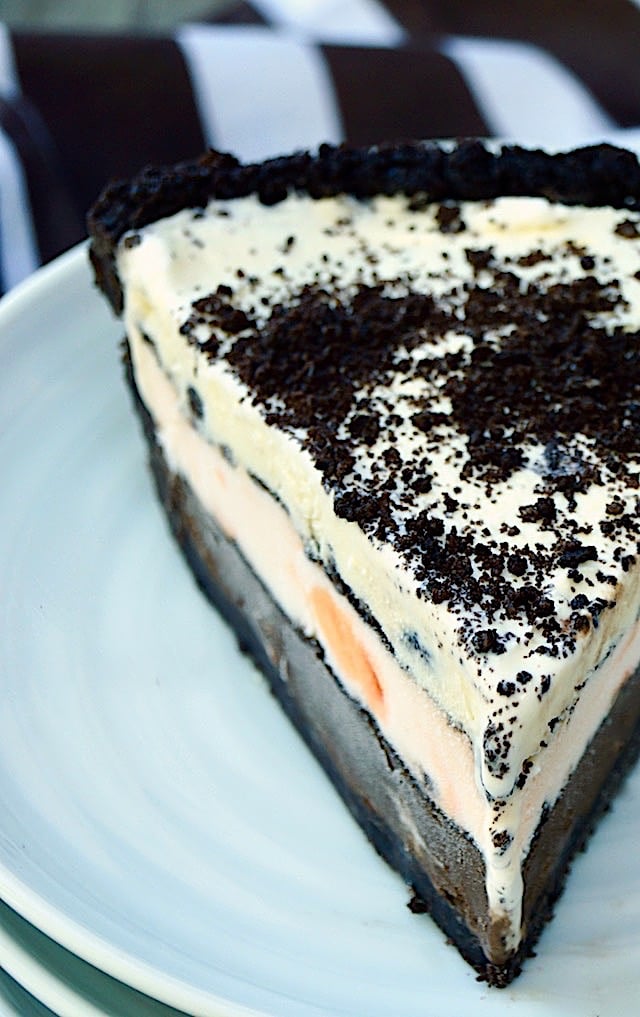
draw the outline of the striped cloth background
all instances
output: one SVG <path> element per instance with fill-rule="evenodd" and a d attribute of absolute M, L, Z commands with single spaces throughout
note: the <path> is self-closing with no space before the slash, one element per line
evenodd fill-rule
<path fill-rule="evenodd" d="M 526 143 L 562 147 L 609 138 L 640 148 L 640 0 L 425 0 L 244 0 L 226 5 L 223 16 L 179 27 L 172 38 L 38 34 L 0 29 L 0 284 L 5 290 L 85 235 L 84 214 L 108 178 L 130 175 L 147 163 L 165 163 L 191 157 L 210 144 L 253 160 L 326 141 L 368 143 L 384 140 L 472 135 L 499 136 Z"/>

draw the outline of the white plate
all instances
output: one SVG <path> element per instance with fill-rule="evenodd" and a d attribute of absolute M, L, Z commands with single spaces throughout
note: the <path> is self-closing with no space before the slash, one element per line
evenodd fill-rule
<path fill-rule="evenodd" d="M 633 776 L 584 856 L 579 858 L 557 915 L 521 979 L 504 993 L 483 987 L 429 920 L 409 913 L 405 888 L 375 855 L 217 617 L 201 597 L 172 544 L 151 491 L 141 443 L 122 385 L 116 347 L 120 331 L 92 288 L 82 248 L 37 274 L 0 306 L 0 718 L 0 896 L 45 933 L 90 963 L 157 999 L 194 1013 L 233 1017 L 249 1011 L 272 1015 L 363 1017 L 454 1017 L 635 1014 L 640 993 L 640 778 Z"/>
<path fill-rule="evenodd" d="M 54 1014 L 58 1017 L 151 1017 L 186 1017 L 183 1013 L 142 994 L 93 967 L 66 950 L 27 922 L 0 901 L 0 958 L 3 970 L 0 980 L 0 1014 L 17 1012 L 23 1017 L 32 1014 Z M 13 1003 L 17 1009 L 9 1010 L 9 1003 Z"/>
<path fill-rule="evenodd" d="M 55 1013 L 30 994 L 23 986 L 8 975 L 0 969 L 0 1017 L 58 1017 Z"/>

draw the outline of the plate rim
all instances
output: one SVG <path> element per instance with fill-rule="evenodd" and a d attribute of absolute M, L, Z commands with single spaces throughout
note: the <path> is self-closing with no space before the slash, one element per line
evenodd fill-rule
<path fill-rule="evenodd" d="M 160 968 L 130 956 L 126 951 L 81 923 L 44 898 L 8 867 L 0 855 L 0 896 L 16 913 L 59 945 L 97 969 L 150 997 L 176 1009 L 206 1017 L 272 1017 L 268 1012 L 239 1004 L 216 994 L 196 988 L 163 972 Z M 12 319 L 28 311 L 35 300 L 45 298 L 54 286 L 77 286 L 93 280 L 88 255 L 88 241 L 84 240 L 38 269 L 0 298 L 0 361 L 13 341 L 10 328 Z M 114 335 L 118 335 L 118 320 L 112 315 Z M 92 297 L 100 305 L 99 295 L 94 283 Z"/>

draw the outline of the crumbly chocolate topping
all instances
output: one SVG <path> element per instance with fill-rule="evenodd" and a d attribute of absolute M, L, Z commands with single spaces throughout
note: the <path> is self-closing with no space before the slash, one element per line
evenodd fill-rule
<path fill-rule="evenodd" d="M 522 461 L 514 447 L 533 440 L 561 448 L 576 434 L 587 435 L 623 463 L 626 454 L 636 451 L 640 412 L 640 333 L 617 330 L 612 334 L 590 322 L 593 316 L 615 309 L 619 299 L 612 286 L 601 286 L 593 275 L 569 283 L 553 285 L 547 290 L 531 283 L 523 293 L 517 278 L 512 273 L 495 273 L 490 286 L 475 286 L 466 300 L 464 331 L 473 337 L 474 345 L 467 363 L 446 382 L 445 393 L 451 398 L 455 422 L 469 434 L 470 469 L 490 472 L 495 479 L 505 479 Z M 504 324 L 513 331 L 497 346 L 486 335 Z M 552 482 L 554 471 L 550 464 L 549 477 Z"/>
<path fill-rule="evenodd" d="M 423 596 L 467 608 L 480 607 L 486 619 L 523 619 L 545 636 L 544 652 L 556 657 L 581 632 L 595 624 L 607 603 L 588 599 L 576 604 L 569 626 L 560 626 L 545 587 L 550 568 L 566 568 L 574 584 L 582 583 L 581 565 L 598 559 L 595 545 L 586 541 L 571 516 L 577 493 L 602 482 L 604 473 L 635 489 L 638 475 L 630 470 L 640 425 L 640 333 L 608 328 L 607 317 L 622 300 L 616 288 L 590 274 L 566 284 L 529 283 L 524 291 L 514 275 L 494 264 L 484 282 L 468 286 L 462 306 L 452 310 L 428 294 L 388 295 L 383 285 L 359 286 L 351 296 L 307 285 L 287 305 L 277 304 L 261 327 L 247 327 L 225 358 L 273 424 L 293 432 L 304 431 L 304 444 L 323 473 L 326 488 L 333 493 L 336 512 L 381 540 L 390 541 L 409 561 Z M 524 465 L 529 449 L 544 447 L 538 497 L 518 510 L 523 523 L 534 523 L 552 535 L 551 545 L 513 549 L 508 541 L 481 540 L 475 528 L 445 527 L 441 515 L 460 506 L 446 491 L 437 510 L 410 511 L 418 495 L 430 492 L 429 451 L 446 439 L 452 428 L 464 437 L 466 456 L 459 473 L 487 495 Z M 419 454 L 404 462 L 392 444 L 399 419 L 394 403 L 386 414 L 372 397 L 376 387 L 388 384 L 398 372 L 424 383 L 424 396 L 413 400 L 412 424 L 422 435 Z M 507 640 L 491 626 L 469 630 L 469 646 L 479 654 L 503 654 Z M 466 350 L 437 354 L 438 342 L 452 328 L 470 340 Z M 617 539 L 623 526 L 638 528 L 614 501 L 610 506 L 610 539 Z M 365 480 L 354 468 L 366 445 L 371 468 Z M 434 391 L 450 398 L 450 411 L 433 410 Z M 585 437 L 597 452 L 595 462 L 585 457 Z M 480 259 L 485 273 L 492 259 Z M 508 333 L 495 341 L 503 326 Z"/>
<path fill-rule="evenodd" d="M 276 397 L 282 404 L 268 413 L 271 423 L 309 429 L 308 446 L 317 454 L 335 436 L 354 405 L 356 394 L 373 388 L 404 366 L 407 376 L 446 376 L 441 391 L 451 399 L 451 414 L 431 411 L 432 392 L 417 407 L 412 422 L 429 437 L 452 422 L 467 436 L 469 460 L 464 469 L 496 482 L 507 479 L 523 462 L 522 446 L 534 441 L 549 446 L 547 479 L 552 490 L 596 480 L 593 470 L 571 470 L 570 485 L 567 479 L 571 440 L 577 433 L 592 438 L 609 457 L 608 467 L 623 472 L 627 456 L 636 451 L 640 422 L 640 334 L 592 324 L 589 317 L 615 309 L 619 298 L 611 285 L 601 286 L 593 276 L 545 289 L 531 283 L 523 293 L 515 275 L 496 271 L 488 285 L 471 287 L 464 303 L 464 320 L 439 307 L 429 294 L 410 293 L 401 298 L 384 295 L 383 286 L 360 286 L 352 300 L 308 285 L 287 305 L 275 305 L 267 322 L 258 328 L 241 311 L 218 312 L 216 323 L 239 315 L 240 327 L 227 330 L 245 332 L 226 358 L 254 394 L 254 400 L 268 407 Z M 406 355 L 417 346 L 445 335 L 450 329 L 462 332 L 474 339 L 470 354 L 447 354 L 413 363 Z M 340 452 L 348 459 L 352 443 L 373 444 L 380 430 L 379 418 L 358 411 L 348 424 L 349 437 L 339 439 Z M 554 521 L 556 506 L 548 496 L 537 500 L 523 519 Z M 497 344 L 489 337 L 504 324 L 511 328 L 509 336 Z M 193 306 L 199 308 L 215 300 L 211 296 Z"/>
<path fill-rule="evenodd" d="M 306 286 L 289 305 L 275 305 L 267 322 L 239 338 L 226 359 L 252 392 L 254 400 L 269 408 L 267 416 L 270 423 L 295 429 L 301 427 L 309 433 L 305 442 L 325 475 L 328 486 L 351 471 L 353 463 L 351 450 L 362 443 L 372 445 L 379 435 L 381 425 L 377 416 L 357 410 L 350 416 L 358 392 L 387 377 L 395 368 L 400 353 L 420 340 L 420 330 L 428 321 L 444 321 L 430 296 L 416 293 L 401 298 L 385 297 L 381 287 L 361 286 L 353 298 L 348 300 L 314 286 Z M 337 431 L 347 421 L 347 436 L 338 440 Z"/>

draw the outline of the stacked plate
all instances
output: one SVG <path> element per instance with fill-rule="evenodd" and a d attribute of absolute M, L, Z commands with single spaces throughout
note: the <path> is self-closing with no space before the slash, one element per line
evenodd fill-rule
<path fill-rule="evenodd" d="M 426 917 L 409 913 L 407 891 L 376 857 L 221 622 L 201 597 L 172 544 L 152 493 L 142 449 L 120 377 L 117 324 L 92 288 L 85 249 L 77 249 L 40 272 L 0 305 L 0 676 L 0 939 L 2 1013 L 157 1015 L 169 1014 L 376 1017 L 455 1017 L 635 1014 L 640 993 L 640 773 L 633 775 L 584 856 L 578 858 L 558 914 L 520 981 L 502 993 L 485 989 Z"/>

